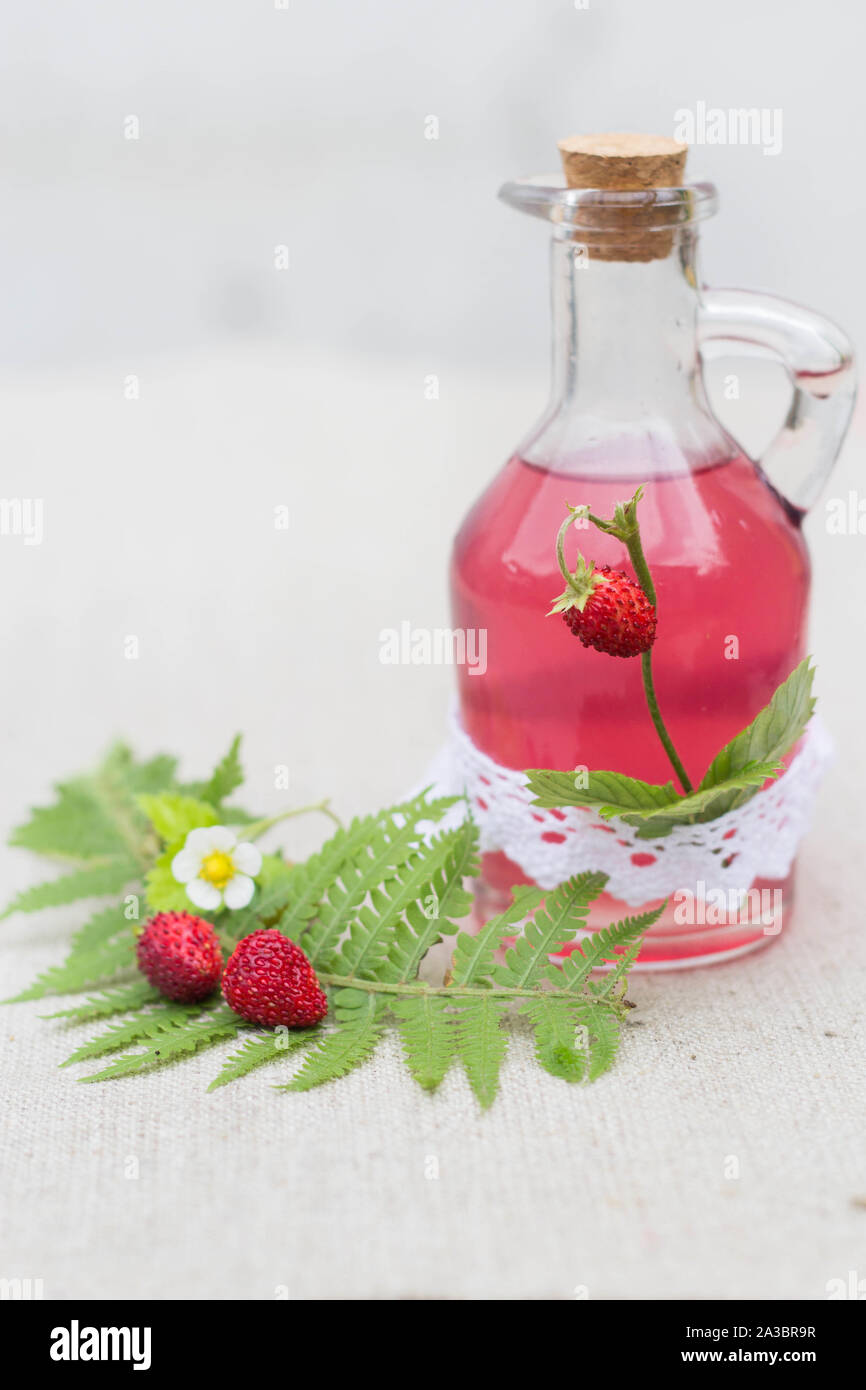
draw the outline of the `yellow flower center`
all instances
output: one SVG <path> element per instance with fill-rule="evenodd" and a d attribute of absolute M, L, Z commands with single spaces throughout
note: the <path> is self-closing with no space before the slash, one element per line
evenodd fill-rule
<path fill-rule="evenodd" d="M 223 852 L 214 851 L 203 859 L 200 870 L 200 876 L 218 889 L 222 889 L 234 877 L 235 871 L 233 862 L 229 855 Z"/>

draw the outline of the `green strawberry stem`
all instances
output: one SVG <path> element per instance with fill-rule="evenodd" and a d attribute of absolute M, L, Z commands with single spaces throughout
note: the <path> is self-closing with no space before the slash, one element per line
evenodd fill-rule
<path fill-rule="evenodd" d="M 273 826 L 289 818 L 315 812 L 319 812 L 330 818 L 340 829 L 343 825 L 340 819 L 330 807 L 329 798 L 320 802 L 300 807 L 291 808 L 274 816 L 238 826 L 238 835 L 246 841 L 257 839 Z"/>
<path fill-rule="evenodd" d="M 387 982 L 317 971 L 316 975 L 320 984 L 338 989 L 347 988 L 369 993 L 405 996 L 441 997 L 447 999 L 482 998 L 563 1000 L 572 1003 L 581 1003 L 580 998 L 570 986 L 558 988 L 545 981 L 540 985 L 509 987 L 498 985 L 450 985 L 434 986 L 421 982 Z M 633 1006 L 622 1001 L 623 1013 Z"/>
<path fill-rule="evenodd" d="M 656 591 L 642 545 L 636 506 L 644 492 L 641 485 L 629 502 L 616 504 L 613 521 L 607 521 L 594 515 L 588 508 L 571 508 L 569 522 L 580 516 L 584 516 L 603 532 L 616 536 L 627 548 L 637 580 L 650 602 L 657 608 Z M 652 669 L 652 647 L 641 655 L 642 679 L 647 706 L 654 726 L 667 756 L 685 793 L 692 793 L 693 787 L 662 718 L 654 685 Z M 557 542 L 557 556 L 562 569 L 564 565 L 564 530 L 561 530 Z"/>
<path fill-rule="evenodd" d="M 685 793 L 692 793 L 693 787 L 662 718 L 655 690 L 652 669 L 652 647 L 641 654 L 642 678 L 646 701 L 655 729 Z M 649 567 L 643 550 L 635 506 L 634 519 L 634 528 L 629 530 L 625 543 L 638 581 L 651 603 L 657 608 L 657 598 Z"/>

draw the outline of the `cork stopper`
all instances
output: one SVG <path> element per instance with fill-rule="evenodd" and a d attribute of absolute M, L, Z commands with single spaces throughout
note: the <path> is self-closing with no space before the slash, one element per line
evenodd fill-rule
<path fill-rule="evenodd" d="M 568 188 L 598 190 L 604 192 L 646 193 L 647 197 L 636 205 L 620 206 L 600 200 L 597 206 L 581 206 L 580 223 L 586 227 L 585 241 L 590 258 L 604 260 L 626 260 L 645 261 L 663 258 L 669 254 L 674 242 L 674 232 L 665 230 L 664 223 L 671 216 L 653 202 L 652 189 L 678 187 L 683 184 L 688 146 L 669 137 L 630 133 L 606 133 L 571 136 L 557 142 Z"/>

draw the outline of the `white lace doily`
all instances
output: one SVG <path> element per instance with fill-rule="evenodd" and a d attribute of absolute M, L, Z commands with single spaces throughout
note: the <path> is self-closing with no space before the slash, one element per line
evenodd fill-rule
<path fill-rule="evenodd" d="M 434 782 L 434 795 L 464 795 L 479 826 L 481 852 L 502 851 L 542 888 L 551 888 L 579 871 L 594 870 L 608 874 L 607 892 L 634 907 L 683 889 L 696 893 L 712 888 L 742 893 L 756 878 L 783 879 L 789 872 L 800 841 L 809 827 L 816 791 L 833 756 L 833 742 L 817 717 L 812 719 L 801 747 L 785 773 L 746 803 L 711 822 L 675 828 L 668 836 L 655 840 L 638 839 L 635 831 L 618 820 L 606 821 L 590 808 L 543 809 L 533 806 L 523 773 L 497 764 L 474 745 L 461 726 L 456 708 L 451 715 L 449 740 L 432 764 L 427 780 Z M 450 823 L 458 823 L 467 812 L 463 801 L 450 812 Z"/>

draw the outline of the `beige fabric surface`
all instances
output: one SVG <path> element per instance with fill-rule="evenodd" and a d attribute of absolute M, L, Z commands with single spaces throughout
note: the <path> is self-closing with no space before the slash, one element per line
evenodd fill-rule
<path fill-rule="evenodd" d="M 512 1047 L 495 1108 L 483 1115 L 456 1071 L 432 1099 L 413 1086 L 391 1042 L 350 1079 L 305 1096 L 274 1093 L 274 1068 L 207 1096 L 226 1046 L 159 1073 L 101 1086 L 81 1086 L 57 1065 L 87 1032 L 39 1021 L 44 1002 L 3 1009 L 0 1277 L 42 1278 L 46 1297 L 251 1298 L 825 1298 L 828 1280 L 866 1274 L 863 1023 L 866 989 L 862 881 L 862 623 L 854 584 L 863 585 L 865 537 L 828 535 L 819 506 L 808 527 L 817 564 L 813 630 L 823 713 L 841 748 L 800 863 L 796 920 L 779 942 L 731 965 L 633 979 L 634 1009 L 617 1068 L 591 1088 L 568 1088 L 536 1067 L 524 1039 Z M 45 795 L 51 779 L 86 766 L 116 732 L 145 752 L 181 750 L 186 773 L 199 776 L 243 727 L 251 804 L 268 811 L 281 805 L 272 770 L 288 764 L 293 802 L 329 795 L 348 814 L 398 794 L 417 779 L 437 745 L 452 676 L 447 669 L 381 666 L 377 634 L 400 623 L 443 624 L 448 536 L 541 401 L 531 389 L 454 372 L 435 403 L 423 399 L 424 367 L 288 363 L 273 351 L 154 365 L 142 374 L 142 399 L 128 403 L 116 378 L 5 380 L 0 433 L 8 495 L 45 498 L 45 539 L 40 548 L 0 539 L 5 663 L 1 815 L 4 832 Z M 61 957 L 76 913 L 70 909 L 1 923 L 3 996 Z M 0 874 L 5 898 L 36 875 L 28 856 L 6 849 Z M 844 496 L 859 476 L 862 433 L 826 494 Z M 307 823 L 284 833 L 290 853 L 311 848 L 325 827 Z M 274 531 L 273 508 L 289 505 L 289 531 Z M 139 635 L 140 659 L 124 660 L 123 639 Z"/>

